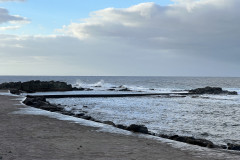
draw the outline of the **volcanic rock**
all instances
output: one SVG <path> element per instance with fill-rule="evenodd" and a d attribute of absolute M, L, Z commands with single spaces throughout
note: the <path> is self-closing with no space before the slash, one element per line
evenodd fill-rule
<path fill-rule="evenodd" d="M 189 93 L 196 94 L 224 94 L 233 95 L 237 95 L 237 92 L 233 91 L 226 91 L 219 87 L 208 87 L 210 86 L 204 88 L 200 88 L 189 90 Z"/>
<path fill-rule="evenodd" d="M 136 132 L 147 134 L 148 134 L 148 128 L 146 126 L 142 125 L 131 124 L 128 128 L 127 126 L 127 130 L 131 131 Z"/>

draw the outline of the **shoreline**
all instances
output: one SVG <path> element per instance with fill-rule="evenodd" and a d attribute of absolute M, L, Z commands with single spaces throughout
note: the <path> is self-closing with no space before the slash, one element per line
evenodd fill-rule
<path fill-rule="evenodd" d="M 18 102 L 20 101 L 12 101 L 15 97 L 3 95 L 0 95 L 0 113 L 1 111 L 0 120 L 1 120 L 0 127 L 1 136 L 0 137 L 1 144 L 0 145 L 0 159 L 22 159 L 26 160 L 35 159 L 94 159 L 139 159 L 184 159 L 198 160 L 199 159 L 220 159 L 215 155 L 209 156 L 197 157 L 198 155 L 190 151 L 184 151 L 173 147 L 165 143 L 151 139 L 148 139 L 135 136 L 123 135 L 112 133 L 100 132 L 95 127 L 85 126 L 67 121 L 62 121 L 57 119 L 39 115 L 13 114 L 12 113 L 17 111 L 21 108 L 28 108 Z M 230 159 L 232 158 L 222 157 L 222 159 Z"/>

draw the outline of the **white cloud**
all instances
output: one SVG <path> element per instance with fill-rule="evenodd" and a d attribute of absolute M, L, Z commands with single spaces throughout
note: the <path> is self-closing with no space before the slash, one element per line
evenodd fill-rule
<path fill-rule="evenodd" d="M 8 22 L 11 24 L 15 24 L 13 25 L 17 24 L 22 25 L 29 24 L 31 21 L 25 17 L 22 17 L 18 15 L 15 15 L 15 17 L 18 17 L 22 19 L 20 20 L 14 20 Z"/>
<path fill-rule="evenodd" d="M 19 29 L 21 27 L 19 26 L 7 26 L 5 27 L 0 27 L 0 31 L 13 30 Z"/>

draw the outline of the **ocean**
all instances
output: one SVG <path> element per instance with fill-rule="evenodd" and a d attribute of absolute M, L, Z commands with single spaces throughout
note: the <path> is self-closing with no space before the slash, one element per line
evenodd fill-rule
<path fill-rule="evenodd" d="M 52 103 L 64 105 L 66 110 L 71 111 L 75 113 L 84 112 L 91 116 L 95 119 L 103 121 L 111 121 L 117 124 L 129 125 L 132 124 L 143 124 L 151 131 L 157 134 L 177 135 L 186 136 L 192 136 L 196 138 L 201 138 L 209 140 L 218 145 L 225 145 L 228 143 L 235 143 L 240 144 L 240 95 L 207 95 L 193 96 L 189 95 L 187 96 L 161 96 L 139 97 L 111 98 L 74 98 L 52 99 L 47 99 Z M 193 77 L 109 77 L 99 76 L 95 77 L 79 76 L 0 76 L 0 83 L 6 82 L 17 81 L 42 80 L 46 81 L 53 80 L 64 81 L 76 87 L 91 88 L 93 91 L 82 91 L 64 92 L 64 94 L 72 94 L 118 93 L 126 93 L 117 90 L 117 88 L 127 88 L 132 91 L 127 92 L 129 93 L 167 93 L 186 92 L 186 90 L 209 86 L 214 87 L 221 87 L 225 90 L 236 91 L 240 94 L 240 78 L 233 78 Z M 53 92 L 51 93 L 36 93 L 39 94 L 63 94 L 62 92 Z"/>

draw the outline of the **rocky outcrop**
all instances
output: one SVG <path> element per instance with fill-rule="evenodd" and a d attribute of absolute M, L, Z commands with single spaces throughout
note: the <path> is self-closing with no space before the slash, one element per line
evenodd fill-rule
<path fill-rule="evenodd" d="M 14 82 L 4 83 L 0 84 L 0 89 L 8 89 L 14 93 L 19 94 L 20 92 L 21 91 L 29 93 L 38 92 L 56 91 L 68 91 L 77 90 L 77 88 L 74 88 L 70 85 L 64 82 L 56 81 L 42 81 L 37 80 L 37 81 L 19 82 Z"/>
<path fill-rule="evenodd" d="M 127 126 L 121 124 L 117 124 L 116 126 L 117 128 L 127 130 Z"/>
<path fill-rule="evenodd" d="M 103 121 L 104 125 L 105 124 L 111 125 L 115 127 L 116 126 L 115 123 L 114 123 L 111 121 Z"/>
<path fill-rule="evenodd" d="M 240 151 L 240 145 L 239 144 L 235 144 L 229 143 L 228 142 L 227 147 L 229 150 L 236 150 Z"/>
<path fill-rule="evenodd" d="M 148 133 L 148 128 L 146 126 L 142 125 L 131 124 L 128 128 L 127 126 L 127 130 L 140 133 L 148 134 L 149 132 Z"/>
<path fill-rule="evenodd" d="M 219 87 L 208 87 L 210 86 L 204 88 L 200 88 L 189 90 L 189 93 L 194 94 L 224 94 L 233 95 L 237 95 L 238 93 L 234 91 L 226 91 Z"/>
<path fill-rule="evenodd" d="M 19 95 L 23 92 L 17 89 L 11 89 L 10 92 L 12 94 L 13 94 Z"/>
<path fill-rule="evenodd" d="M 43 97 L 36 97 L 32 98 L 28 97 L 22 102 L 25 104 L 29 106 L 30 106 L 41 109 L 46 110 L 53 112 L 59 112 L 63 111 L 63 108 L 56 105 L 51 104 L 45 100 L 47 99 Z"/>
<path fill-rule="evenodd" d="M 85 113 L 81 113 L 75 114 L 70 111 L 66 111 L 63 106 L 59 105 L 52 104 L 47 101 L 45 97 L 39 97 L 27 96 L 25 100 L 24 99 L 23 103 L 29 106 L 45 110 L 52 112 L 56 112 L 61 113 L 61 114 L 75 117 L 80 118 L 87 120 L 96 121 L 95 119 L 90 116 L 86 115 Z"/>
<path fill-rule="evenodd" d="M 169 137 L 167 136 L 167 138 L 173 140 L 182 142 L 190 144 L 197 145 L 203 147 L 214 148 L 214 144 L 210 141 L 205 139 L 197 139 L 193 137 L 189 137 L 185 136 L 173 135 L 175 136 L 169 136 Z M 166 137 L 166 136 L 164 137 L 165 139 Z"/>

